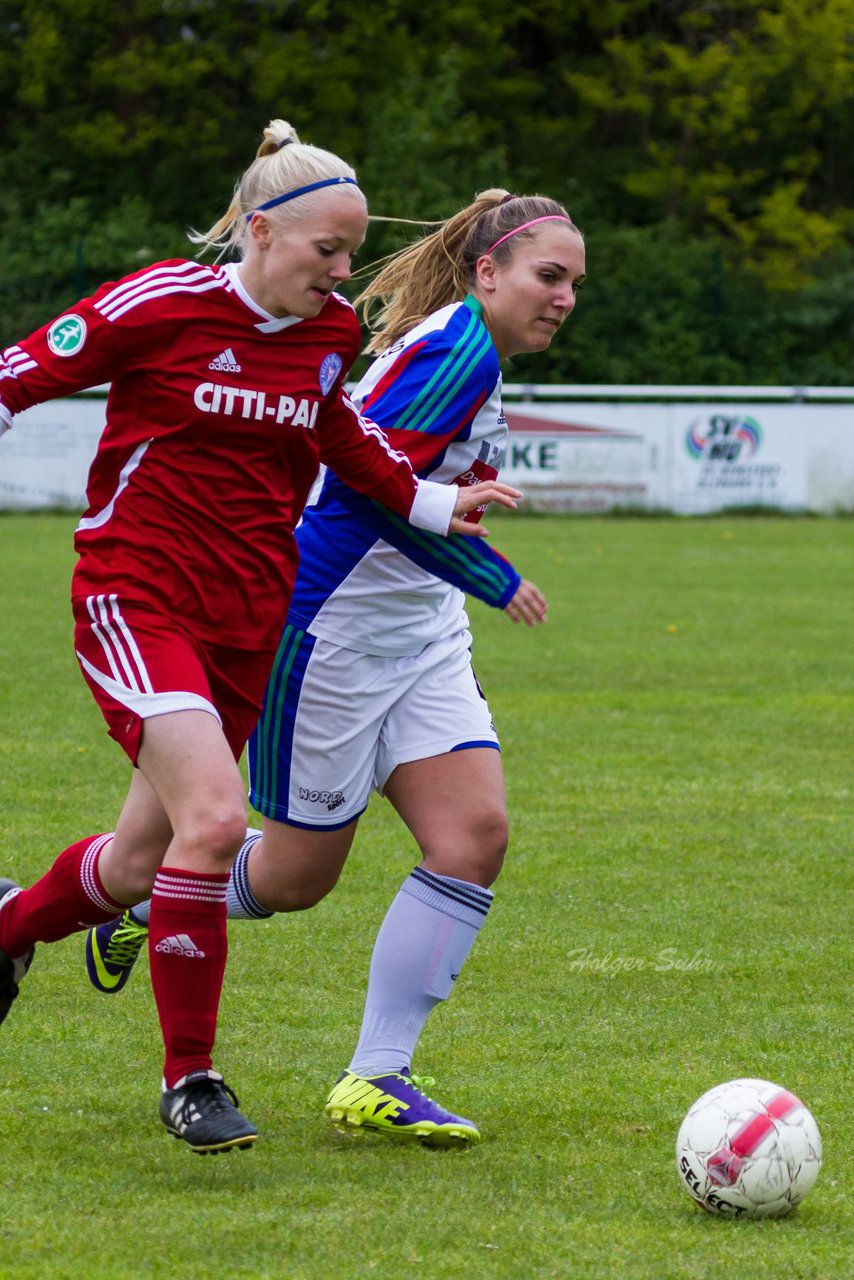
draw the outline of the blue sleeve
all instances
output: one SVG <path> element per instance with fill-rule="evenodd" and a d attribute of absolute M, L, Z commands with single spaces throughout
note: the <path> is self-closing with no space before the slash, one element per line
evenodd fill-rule
<path fill-rule="evenodd" d="M 405 449 L 419 473 L 434 461 L 443 439 L 465 439 L 475 416 L 499 377 L 498 357 L 490 335 L 479 317 L 465 306 L 460 308 L 447 328 L 429 334 L 394 357 L 366 396 L 361 406 L 363 413 L 384 430 L 397 448 Z"/>
<path fill-rule="evenodd" d="M 515 595 L 522 578 L 512 564 L 491 547 L 484 539 L 459 535 L 440 536 L 414 527 L 379 504 L 367 500 L 330 477 L 329 489 L 334 489 L 335 497 L 359 522 L 361 526 L 387 542 L 421 568 L 491 606 L 503 609 Z"/>

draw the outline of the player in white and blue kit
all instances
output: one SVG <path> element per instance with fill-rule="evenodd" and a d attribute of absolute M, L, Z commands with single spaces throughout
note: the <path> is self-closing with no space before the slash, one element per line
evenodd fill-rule
<path fill-rule="evenodd" d="M 290 610 L 250 751 L 251 803 L 264 817 L 263 832 L 251 832 L 235 864 L 229 891 L 229 915 L 250 918 L 312 906 L 334 887 L 349 852 L 359 818 L 375 788 L 392 803 L 418 842 L 422 857 L 390 906 L 375 945 L 360 1039 L 351 1062 L 333 1088 L 324 1109 L 333 1122 L 445 1147 L 478 1141 L 478 1127 L 429 1099 L 409 1069 L 428 1012 L 449 994 L 489 909 L 508 838 L 499 740 L 473 670 L 465 594 L 471 594 L 531 626 L 546 619 L 542 594 L 482 539 L 442 538 L 420 532 L 329 474 L 298 530 L 300 564 Z M 500 361 L 513 354 L 544 350 L 572 310 L 584 269 L 584 241 L 561 205 L 543 197 L 516 197 L 495 189 L 390 261 L 362 297 L 385 303 L 372 347 L 381 352 L 352 396 L 364 415 L 382 427 L 394 448 L 406 453 L 418 475 L 452 485 L 496 478 L 508 444 L 502 409 Z M 143 910 L 92 932 L 89 945 L 122 986 Z"/>
<path fill-rule="evenodd" d="M 381 788 L 399 765 L 433 755 L 470 748 L 498 749 L 498 741 L 486 703 L 473 679 L 464 591 L 503 609 L 515 596 L 522 580 L 514 568 L 484 541 L 410 536 L 405 522 L 327 474 L 317 504 L 307 509 L 299 529 L 300 569 L 286 628 L 250 754 L 253 805 L 267 817 L 308 828 L 330 830 L 348 825 L 362 813 L 374 786 Z M 448 483 L 496 477 L 506 451 L 507 429 L 500 398 L 501 379 L 497 352 L 485 326 L 480 303 L 471 296 L 436 312 L 375 361 L 353 396 L 364 414 L 385 427 L 395 446 L 410 456 L 419 475 Z M 330 686 L 347 692 L 334 710 L 327 700 Z M 442 696 L 423 692 L 432 675 L 441 684 Z"/>

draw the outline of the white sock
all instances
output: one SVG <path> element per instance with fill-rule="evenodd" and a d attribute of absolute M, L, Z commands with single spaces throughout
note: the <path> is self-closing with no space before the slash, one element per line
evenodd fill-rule
<path fill-rule="evenodd" d="M 488 889 L 460 880 L 431 873 L 419 866 L 407 878 L 391 905 L 377 935 L 370 968 L 369 985 L 359 1040 L 349 1070 L 360 1076 L 374 1076 L 408 1069 L 419 1037 L 431 1008 L 449 995 L 489 909 L 494 894 Z"/>
<path fill-rule="evenodd" d="M 248 876 L 248 858 L 251 850 L 261 836 L 260 830 L 250 828 L 232 866 L 226 892 L 227 919 L 257 919 L 268 918 L 274 914 L 259 903 L 252 892 Z"/>

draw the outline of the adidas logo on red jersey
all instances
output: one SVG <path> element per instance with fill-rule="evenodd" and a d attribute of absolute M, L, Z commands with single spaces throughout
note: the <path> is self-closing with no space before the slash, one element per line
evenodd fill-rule
<path fill-rule="evenodd" d="M 231 348 L 227 348 L 210 362 L 209 369 L 216 371 L 234 373 L 238 373 L 242 371 L 242 367 L 236 360 L 236 358 Z"/>

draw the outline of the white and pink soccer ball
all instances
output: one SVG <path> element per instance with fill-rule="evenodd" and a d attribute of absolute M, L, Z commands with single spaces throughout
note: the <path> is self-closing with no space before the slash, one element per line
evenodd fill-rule
<path fill-rule="evenodd" d="M 761 1218 L 782 1216 L 798 1206 L 814 1185 L 822 1164 L 822 1142 L 814 1117 L 799 1098 L 777 1084 L 758 1079 L 737 1079 L 710 1089 L 691 1106 L 680 1128 L 676 1144 L 676 1168 L 690 1195 L 707 1211 L 729 1217 Z"/>

